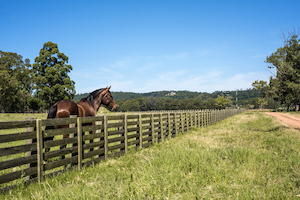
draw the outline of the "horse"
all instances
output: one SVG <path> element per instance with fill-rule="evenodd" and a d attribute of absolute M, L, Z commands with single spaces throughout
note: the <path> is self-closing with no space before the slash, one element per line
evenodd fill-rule
<path fill-rule="evenodd" d="M 76 115 L 79 117 L 81 117 L 96 116 L 97 112 L 102 104 L 103 105 L 107 106 L 111 111 L 116 111 L 118 106 L 113 99 L 113 97 L 110 91 L 110 87 L 100 89 L 96 90 L 91 93 L 85 98 L 81 99 L 78 103 L 68 100 L 62 100 L 55 103 L 50 109 L 48 114 L 47 119 L 58 118 L 69 118 L 71 114 L 72 115 Z M 48 137 L 44 138 L 44 141 L 53 140 L 54 136 L 50 137 Z M 61 125 L 58 127 L 63 128 L 68 128 L 69 125 Z M 69 138 L 69 134 L 65 134 L 64 136 L 63 134 L 63 139 L 68 138 Z M 45 128 L 47 129 L 53 129 L 57 127 L 51 126 L 49 126 Z M 66 145 L 61 145 L 60 149 L 66 148 Z M 47 148 L 44 152 L 48 152 L 51 148 Z"/>

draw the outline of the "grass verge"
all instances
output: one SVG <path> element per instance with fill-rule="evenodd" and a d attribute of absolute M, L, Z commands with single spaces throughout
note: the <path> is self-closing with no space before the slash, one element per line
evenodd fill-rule
<path fill-rule="evenodd" d="M 203 199 L 217 198 L 250 199 L 294 199 L 300 197 L 300 169 L 299 132 L 285 127 L 278 121 L 261 113 L 245 112 L 244 113 L 231 117 L 218 124 L 200 129 L 194 128 L 188 133 L 155 145 L 147 149 L 132 151 L 120 158 L 111 160 L 86 168 L 81 171 L 74 170 L 46 180 L 40 184 L 34 184 L 27 186 L 21 186 L 1 195 L 0 199 Z"/>

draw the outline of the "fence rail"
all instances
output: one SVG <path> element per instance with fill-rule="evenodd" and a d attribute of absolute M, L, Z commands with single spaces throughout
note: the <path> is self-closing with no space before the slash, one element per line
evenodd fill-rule
<path fill-rule="evenodd" d="M 83 166 L 125 154 L 130 149 L 147 147 L 156 142 L 161 142 L 168 138 L 174 137 L 180 133 L 188 132 L 192 126 L 203 127 L 212 125 L 228 117 L 242 112 L 242 109 L 227 109 L 225 110 L 204 110 L 161 112 L 129 114 L 105 115 L 93 117 L 78 118 L 76 117 L 60 119 L 48 119 L 44 120 L 28 118 L 24 121 L 0 122 L 0 189 L 4 190 L 22 183 L 29 183 L 35 181 L 42 181 L 45 176 L 53 175 L 67 169 L 76 167 L 80 170 Z M 64 128 L 50 129 L 45 129 L 46 126 L 64 126 Z M 44 138 L 55 136 L 54 140 L 44 141 Z M 63 139 L 62 135 L 69 134 L 68 138 Z M 45 152 L 45 148 L 50 148 L 50 152 Z M 61 145 L 66 145 L 66 148 L 60 149 Z"/>

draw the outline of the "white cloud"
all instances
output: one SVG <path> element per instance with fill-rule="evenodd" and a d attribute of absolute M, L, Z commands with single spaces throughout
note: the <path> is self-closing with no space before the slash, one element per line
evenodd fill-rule
<path fill-rule="evenodd" d="M 221 71 L 215 71 L 204 74 L 200 76 L 187 75 L 184 71 L 177 71 L 175 72 L 171 72 L 163 75 L 159 75 L 154 78 L 150 78 L 142 81 L 140 80 L 115 83 L 113 90 L 119 91 L 142 92 L 146 92 L 166 90 L 185 90 L 201 92 L 213 92 L 217 90 L 222 91 L 251 88 L 252 82 L 258 79 L 265 80 L 269 78 L 262 73 L 256 72 L 234 74 L 226 78 Z"/>

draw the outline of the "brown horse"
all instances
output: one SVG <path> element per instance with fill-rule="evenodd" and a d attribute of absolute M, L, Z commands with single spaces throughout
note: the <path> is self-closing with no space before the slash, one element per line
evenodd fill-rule
<path fill-rule="evenodd" d="M 78 104 L 75 103 L 69 100 L 63 100 L 59 101 L 52 106 L 49 111 L 47 119 L 54 118 L 69 118 L 71 114 L 72 115 L 76 115 L 79 117 L 81 117 L 96 116 L 97 112 L 101 105 L 101 104 L 106 106 L 112 111 L 116 111 L 118 106 L 117 105 L 113 99 L 112 95 L 110 91 L 109 92 L 110 88 L 106 87 L 108 88 L 100 89 L 96 90 L 89 94 L 88 97 L 81 99 Z M 46 137 L 48 138 L 44 138 L 44 141 L 51 140 L 55 137 Z M 60 128 L 68 128 L 68 125 L 61 125 Z M 48 129 L 52 129 L 57 127 L 51 126 L 49 126 L 45 128 Z M 63 138 L 69 138 L 68 134 L 64 135 L 63 134 Z M 64 145 L 60 147 L 61 149 L 66 147 L 66 145 Z M 47 147 L 46 152 L 47 152 L 51 149 Z"/>

